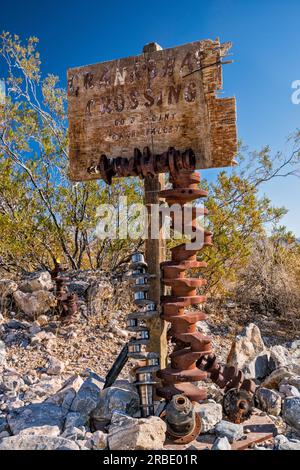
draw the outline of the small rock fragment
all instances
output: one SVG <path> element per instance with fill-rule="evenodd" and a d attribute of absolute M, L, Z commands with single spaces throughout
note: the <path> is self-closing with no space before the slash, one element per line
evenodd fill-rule
<path fill-rule="evenodd" d="M 228 440 L 227 437 L 218 437 L 214 442 L 212 447 L 211 450 L 231 450 L 231 445 Z"/>

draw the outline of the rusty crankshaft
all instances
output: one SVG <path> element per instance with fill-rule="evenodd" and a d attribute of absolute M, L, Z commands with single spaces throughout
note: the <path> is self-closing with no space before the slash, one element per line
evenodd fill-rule
<path fill-rule="evenodd" d="M 171 289 L 170 295 L 163 296 L 161 300 L 163 312 L 162 318 L 171 323 L 170 334 L 175 345 L 174 350 L 170 357 L 170 364 L 164 369 L 159 371 L 157 375 L 162 381 L 163 386 L 158 389 L 158 394 L 170 401 L 173 396 L 181 393 L 193 401 L 200 401 L 205 399 L 207 395 L 206 389 L 198 387 L 195 382 L 209 378 L 226 392 L 223 404 L 225 414 L 233 421 L 240 422 L 250 416 L 253 404 L 253 395 L 257 385 L 251 380 L 245 379 L 242 372 L 238 368 L 220 365 L 212 351 L 211 338 L 201 333 L 197 328 L 197 322 L 205 319 L 207 315 L 200 309 L 190 309 L 190 307 L 202 305 L 206 299 L 204 295 L 199 295 L 197 290 L 206 285 L 205 279 L 197 277 L 186 277 L 187 271 L 200 269 L 206 267 L 206 263 L 197 260 L 197 254 L 200 248 L 194 249 L 188 248 L 185 242 L 171 249 L 171 261 L 166 261 L 161 264 L 163 279 L 163 284 Z M 199 173 L 186 169 L 171 172 L 170 180 L 172 188 L 160 192 L 160 196 L 165 199 L 169 206 L 176 204 L 182 212 L 182 230 L 187 222 L 185 218 L 187 204 L 189 205 L 192 240 L 197 238 L 201 230 L 202 242 L 202 247 L 212 246 L 212 233 L 197 225 L 197 216 L 207 214 L 206 210 L 190 206 L 193 201 L 207 196 L 207 192 L 199 188 L 200 177 Z M 175 210 L 171 214 L 174 229 Z"/>
<path fill-rule="evenodd" d="M 145 147 L 142 152 L 137 148 L 134 149 L 134 154 L 132 158 L 119 157 L 109 158 L 105 155 L 101 155 L 97 164 L 88 168 L 88 173 L 95 174 L 99 173 L 101 177 L 107 184 L 112 184 L 112 177 L 123 177 L 138 176 L 143 178 L 147 176 L 153 176 L 160 173 L 171 173 L 178 172 L 182 170 L 189 170 L 195 168 L 195 154 L 190 150 L 184 152 L 180 152 L 171 147 L 165 152 L 161 154 L 156 154 L 152 153 L 149 147 Z"/>

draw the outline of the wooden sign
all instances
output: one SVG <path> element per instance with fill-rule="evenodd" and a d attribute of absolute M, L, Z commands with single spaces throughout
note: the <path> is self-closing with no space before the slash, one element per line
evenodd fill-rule
<path fill-rule="evenodd" d="M 97 164 L 100 156 L 105 153 L 108 157 L 132 157 L 134 147 L 141 149 L 148 145 L 154 153 L 162 153 L 172 146 L 179 150 L 194 149 L 197 161 L 197 168 L 211 168 L 231 165 L 237 151 L 236 110 L 235 98 L 219 98 L 216 92 L 222 88 L 222 69 L 221 60 L 227 53 L 230 43 L 220 44 L 219 40 L 202 40 L 178 47 L 150 52 L 145 52 L 141 55 L 75 68 L 68 70 L 69 139 L 70 178 L 77 181 L 99 178 L 98 174 L 89 174 L 87 169 Z"/>

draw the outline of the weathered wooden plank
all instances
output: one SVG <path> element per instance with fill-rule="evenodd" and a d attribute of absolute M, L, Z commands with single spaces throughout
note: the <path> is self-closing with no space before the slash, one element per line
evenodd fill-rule
<path fill-rule="evenodd" d="M 215 93 L 222 88 L 222 72 L 221 59 L 230 48 L 230 44 L 220 44 L 219 40 L 203 40 L 169 49 L 145 52 L 141 55 L 70 69 L 68 75 L 69 133 L 70 179 L 75 180 L 86 180 L 98 178 L 98 174 L 88 174 L 88 168 L 97 164 L 100 155 L 132 157 L 134 147 L 142 148 L 149 145 L 154 153 L 165 152 L 170 145 L 180 150 L 192 148 L 197 156 L 197 169 L 231 165 L 237 150 L 236 113 L 235 98 L 219 99 Z"/>
<path fill-rule="evenodd" d="M 149 274 L 154 274 L 155 278 L 150 281 L 149 298 L 156 303 L 159 314 L 160 314 L 160 297 L 162 294 L 162 287 L 160 269 L 160 263 L 165 260 L 166 241 L 163 238 L 161 229 L 160 227 L 159 239 L 152 239 L 149 233 L 148 237 L 145 241 L 145 258 L 148 265 L 148 270 Z M 160 353 L 160 365 L 161 369 L 166 368 L 167 348 L 167 337 L 166 333 L 167 329 L 167 325 L 165 321 L 158 316 L 148 321 L 146 326 L 149 328 L 150 340 L 147 350 Z M 145 194 L 144 198 L 146 206 L 150 209 L 150 204 L 159 204 L 158 192 L 164 188 L 164 183 L 165 175 L 161 174 L 154 177 L 145 177 L 144 188 Z M 149 212 L 149 232 L 150 230 L 151 217 Z"/>

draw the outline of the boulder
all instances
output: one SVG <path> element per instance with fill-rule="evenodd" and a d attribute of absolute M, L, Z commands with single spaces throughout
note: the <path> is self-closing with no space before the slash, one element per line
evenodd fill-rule
<path fill-rule="evenodd" d="M 166 428 L 165 422 L 158 417 L 152 416 L 148 418 L 138 419 L 115 413 L 113 416 L 112 423 L 109 428 L 108 441 L 109 450 L 157 450 L 162 449 L 165 440 Z"/>
<path fill-rule="evenodd" d="M 96 409 L 99 404 L 100 400 L 100 393 L 103 387 L 104 381 L 101 377 L 96 374 L 91 372 L 87 379 L 83 382 L 78 391 L 72 403 L 70 410 L 76 412 L 80 413 L 87 421 L 92 411 Z"/>
<path fill-rule="evenodd" d="M 60 360 L 54 357 L 49 356 L 48 364 L 46 370 L 47 374 L 52 375 L 61 375 L 65 368 L 65 364 Z"/>
<path fill-rule="evenodd" d="M 104 428 L 110 421 L 114 412 L 119 412 L 133 417 L 138 413 L 140 404 L 139 400 L 139 396 L 135 386 L 125 381 L 120 382 L 116 382 L 116 384 L 101 391 L 97 407 L 92 414 L 92 422 L 95 429 L 100 430 Z"/>
<path fill-rule="evenodd" d="M 81 280 L 77 280 L 79 281 L 73 281 L 68 284 L 68 291 L 76 293 L 78 296 L 83 297 L 85 296 L 90 285 L 89 283 Z"/>
<path fill-rule="evenodd" d="M 279 384 L 284 380 L 289 379 L 295 376 L 296 375 L 300 375 L 300 366 L 299 366 L 295 364 L 290 364 L 290 365 L 279 367 L 280 368 L 274 370 L 261 384 L 263 388 L 277 389 L 279 388 Z"/>
<path fill-rule="evenodd" d="M 32 293 L 36 291 L 43 290 L 50 290 L 54 287 L 50 273 L 47 271 L 41 271 L 35 272 L 30 274 L 19 283 L 19 290 L 25 293 Z"/>
<path fill-rule="evenodd" d="M 277 450 L 300 450 L 300 440 L 292 439 L 289 440 L 286 436 L 282 435 L 277 435 L 274 440 L 274 449 Z"/>
<path fill-rule="evenodd" d="M 206 433 L 212 430 L 218 422 L 222 420 L 222 406 L 212 400 L 207 403 L 200 404 L 196 403 L 194 407 L 195 411 L 200 416 L 202 425 L 201 429 L 201 433 Z"/>
<path fill-rule="evenodd" d="M 239 368 L 243 368 L 246 364 L 250 362 L 260 353 L 265 350 L 265 347 L 261 335 L 259 328 L 254 324 L 250 323 L 241 334 L 236 337 L 232 344 L 227 360 L 227 365 L 235 366 Z"/>
<path fill-rule="evenodd" d="M 69 412 L 66 416 L 64 426 L 64 430 L 71 428 L 77 427 L 78 428 L 85 425 L 86 423 L 86 419 L 81 413 L 73 412 Z"/>
<path fill-rule="evenodd" d="M 60 437 L 39 436 L 33 435 L 19 435 L 2 439 L 0 443 L 0 450 L 80 450 L 80 447 L 73 441 Z"/>
<path fill-rule="evenodd" d="M 44 313 L 48 312 L 52 308 L 54 308 L 57 304 L 57 299 L 52 293 L 45 290 L 39 290 L 32 293 L 25 293 L 19 290 L 18 290 L 13 293 L 14 300 L 18 308 L 27 315 L 31 317 L 37 316 Z"/>
<path fill-rule="evenodd" d="M 300 431 L 300 397 L 290 397 L 285 399 L 283 403 L 282 416 L 285 422 L 298 432 Z"/>
<path fill-rule="evenodd" d="M 238 440 L 242 438 L 244 434 L 243 425 L 239 424 L 232 423 L 228 421 L 222 420 L 215 426 L 215 432 L 218 437 L 227 437 L 227 438 L 231 444 L 234 440 Z"/>
<path fill-rule="evenodd" d="M 83 381 L 81 377 L 77 375 L 74 375 L 67 380 L 63 385 L 61 389 L 47 399 L 47 402 L 53 403 L 62 406 L 62 408 L 68 410 L 71 406 L 76 394 L 79 390 L 83 383 Z M 74 426 L 76 425 L 71 425 Z"/>
<path fill-rule="evenodd" d="M 279 416 L 281 412 L 282 401 L 281 396 L 278 392 L 265 388 L 261 387 L 256 390 L 255 397 L 259 408 L 263 411 L 274 416 Z"/>
<path fill-rule="evenodd" d="M 243 371 L 245 375 L 245 378 L 253 379 L 257 379 L 261 380 L 265 378 L 270 372 L 269 365 L 269 361 L 270 355 L 269 351 L 264 351 L 252 359 L 249 363 L 245 364 L 243 368 Z"/>
<path fill-rule="evenodd" d="M 300 393 L 300 376 L 293 375 L 285 378 L 280 382 L 279 387 L 282 385 L 289 385 L 295 387 Z"/>
<path fill-rule="evenodd" d="M 279 385 L 279 390 L 283 397 L 287 398 L 288 397 L 300 397 L 300 391 L 294 386 L 289 384 L 285 384 L 283 383 Z"/>
<path fill-rule="evenodd" d="M 49 427 L 55 427 L 54 433 L 58 428 L 59 433 L 62 428 L 64 421 L 64 415 L 61 408 L 51 403 L 39 403 L 37 404 L 32 404 L 19 408 L 10 411 L 7 417 L 8 424 L 12 434 L 16 435 L 22 432 L 26 434 L 28 428 L 34 428 L 34 434 L 38 434 L 45 435 L 45 431 L 49 430 Z"/>
<path fill-rule="evenodd" d="M 211 450 L 231 450 L 231 445 L 228 440 L 227 437 L 218 437 L 214 442 L 212 448 L 211 446 Z"/>

